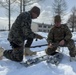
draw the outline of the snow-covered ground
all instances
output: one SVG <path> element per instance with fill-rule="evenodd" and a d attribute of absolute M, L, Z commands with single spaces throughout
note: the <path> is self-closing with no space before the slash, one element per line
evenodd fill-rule
<path fill-rule="evenodd" d="M 0 75 L 76 75 L 76 62 L 75 61 L 71 62 L 69 60 L 69 53 L 68 55 L 69 52 L 67 47 L 62 47 L 64 48 L 60 48 L 60 51 L 63 53 L 64 57 L 61 63 L 57 66 L 56 66 L 52 64 L 50 64 L 50 66 L 44 61 L 40 63 L 27 68 L 16 62 L 9 60 L 5 58 L 2 59 L 4 60 L 0 60 Z M 10 49 L 11 48 L 9 43 L 7 39 L 8 34 L 7 30 L 6 32 L 0 32 L 0 46 L 1 46 L 5 49 Z M 41 40 L 35 41 L 35 39 L 32 45 L 35 45 L 33 46 L 41 44 L 46 44 L 47 43 L 45 39 Z M 44 50 L 48 47 L 46 46 L 42 46 L 44 47 L 31 48 L 31 50 L 36 51 Z M 44 36 L 45 37 L 47 37 L 47 33 L 38 33 Z M 74 41 L 76 37 L 76 34 L 74 31 L 72 39 L 73 37 Z M 26 57 L 24 57 L 23 61 L 27 60 L 26 59 Z M 40 53 L 39 56 L 41 55 Z"/>

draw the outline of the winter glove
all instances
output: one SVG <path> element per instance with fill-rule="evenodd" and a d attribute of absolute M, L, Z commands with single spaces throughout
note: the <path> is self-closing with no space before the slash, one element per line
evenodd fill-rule
<path fill-rule="evenodd" d="M 39 39 L 43 39 L 43 36 L 42 36 L 38 34 L 36 34 L 36 38 Z"/>

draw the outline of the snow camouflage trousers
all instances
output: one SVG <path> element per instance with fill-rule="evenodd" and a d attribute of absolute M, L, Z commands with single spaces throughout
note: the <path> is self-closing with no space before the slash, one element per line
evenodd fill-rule
<path fill-rule="evenodd" d="M 71 38 L 69 41 L 65 41 L 65 45 L 62 47 L 68 47 L 69 53 L 69 54 L 71 57 L 75 57 L 76 53 L 76 50 L 74 42 Z M 50 55 L 56 51 L 57 47 L 55 46 L 52 48 L 48 48 L 45 50 L 46 54 Z"/>
<path fill-rule="evenodd" d="M 11 61 L 21 62 L 23 59 L 23 47 L 18 47 L 20 48 L 13 48 L 13 50 L 5 50 L 3 55 L 8 59 L 13 60 Z"/>

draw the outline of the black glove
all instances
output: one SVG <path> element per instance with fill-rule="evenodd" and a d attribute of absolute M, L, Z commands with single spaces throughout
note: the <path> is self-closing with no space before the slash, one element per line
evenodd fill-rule
<path fill-rule="evenodd" d="M 36 34 L 36 38 L 39 39 L 43 39 L 43 36 L 42 36 L 38 34 Z"/>

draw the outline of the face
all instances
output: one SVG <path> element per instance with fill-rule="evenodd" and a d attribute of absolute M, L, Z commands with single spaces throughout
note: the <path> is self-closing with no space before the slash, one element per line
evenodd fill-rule
<path fill-rule="evenodd" d="M 32 19 L 34 19 L 38 17 L 38 15 L 37 14 L 32 12 Z"/>
<path fill-rule="evenodd" d="M 62 26 L 61 25 L 61 22 L 55 22 L 55 26 L 58 27 Z"/>

